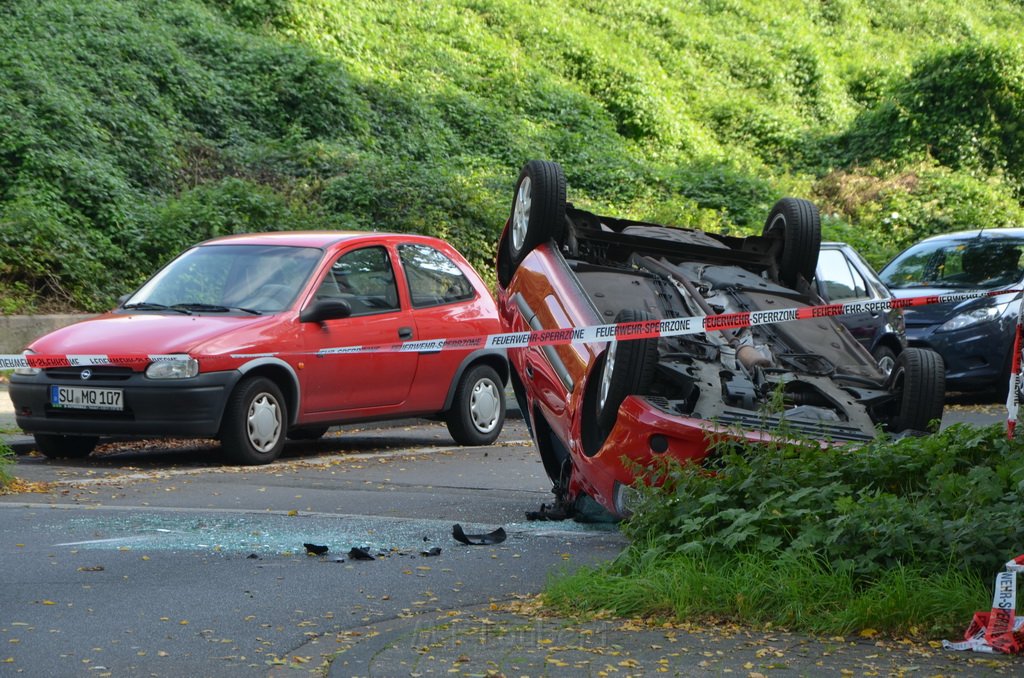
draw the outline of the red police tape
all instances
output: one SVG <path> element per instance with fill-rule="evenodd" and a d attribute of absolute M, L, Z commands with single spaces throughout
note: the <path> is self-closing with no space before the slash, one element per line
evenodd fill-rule
<path fill-rule="evenodd" d="M 1024 570 L 1024 554 L 1006 563 L 1004 572 L 997 573 L 991 612 L 976 612 L 972 621 L 964 635 L 965 640 L 960 642 L 943 641 L 943 648 L 953 650 L 971 650 L 976 652 L 1018 654 L 1024 649 L 1024 618 L 1015 615 L 1016 592 L 1016 577 L 1018 572 Z"/>
<path fill-rule="evenodd" d="M 409 352 L 429 353 L 445 350 L 469 350 L 485 348 L 511 348 L 578 343 L 601 343 L 614 341 L 676 336 L 737 329 L 777 323 L 882 311 L 1014 294 L 1022 290 L 963 292 L 879 301 L 866 301 L 761 311 L 731 313 L 548 330 L 508 333 L 457 339 L 437 339 L 386 344 L 334 347 L 312 352 L 290 352 L 250 354 L 242 353 L 229 355 L 233 359 L 304 355 L 322 356 L 361 353 Z M 141 366 L 160 361 L 180 361 L 196 357 L 200 362 L 221 359 L 225 356 L 179 355 L 58 355 L 26 354 L 22 355 L 0 355 L 0 369 L 71 367 L 99 366 L 104 365 Z M 1016 422 L 1019 397 L 1021 326 L 1024 319 L 1024 302 L 1018 315 L 1016 339 L 1007 399 L 1008 421 L 1008 435 L 1012 438 Z"/>

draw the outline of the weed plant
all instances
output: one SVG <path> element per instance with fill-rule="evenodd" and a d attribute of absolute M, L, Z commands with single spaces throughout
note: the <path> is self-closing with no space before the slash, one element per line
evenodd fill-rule
<path fill-rule="evenodd" d="M 767 622 L 810 631 L 844 633 L 854 629 L 873 628 L 895 632 L 950 633 L 962 628 L 975 610 L 988 606 L 990 580 L 1006 561 L 1024 551 L 1024 442 L 1006 439 L 1004 428 L 956 425 L 928 437 L 877 440 L 859 447 L 841 446 L 823 449 L 818 444 L 787 441 L 764 445 L 724 439 L 707 467 L 673 464 L 660 471 L 662 485 L 646 489 L 633 517 L 622 526 L 632 543 L 615 562 L 555 581 L 549 588 L 549 600 L 559 607 L 686 619 L 699 615 Z"/>

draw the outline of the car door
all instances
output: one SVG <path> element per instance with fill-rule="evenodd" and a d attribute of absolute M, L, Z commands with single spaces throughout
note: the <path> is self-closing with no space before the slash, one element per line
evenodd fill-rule
<path fill-rule="evenodd" d="M 823 247 L 820 251 L 816 273 L 819 295 L 829 303 L 843 303 L 866 300 L 873 298 L 872 288 L 840 248 Z M 870 351 L 879 327 L 886 322 L 881 312 L 864 312 L 839 316 L 835 319 L 846 327 L 857 341 Z"/>
<path fill-rule="evenodd" d="M 397 248 L 409 295 L 418 338 L 422 340 L 467 338 L 476 337 L 481 339 L 487 335 L 490 321 L 480 307 L 480 295 L 455 262 L 435 247 L 422 243 L 401 243 Z M 435 410 L 441 409 L 460 364 L 469 351 L 447 349 L 443 350 L 428 350 L 420 353 L 416 381 L 410 394 L 410 404 L 422 409 Z"/>
<path fill-rule="evenodd" d="M 313 300 L 327 298 L 344 299 L 352 308 L 351 316 L 339 319 L 302 323 L 302 348 L 307 354 L 338 347 L 392 345 L 414 339 L 416 335 L 410 309 L 403 307 L 399 299 L 392 252 L 384 246 L 372 245 L 347 251 L 339 256 L 323 274 Z M 406 400 L 417 369 L 418 356 L 415 352 L 376 351 L 355 353 L 310 356 L 301 374 L 303 383 L 302 408 L 305 413 L 315 414 L 358 410 L 400 405 Z"/>

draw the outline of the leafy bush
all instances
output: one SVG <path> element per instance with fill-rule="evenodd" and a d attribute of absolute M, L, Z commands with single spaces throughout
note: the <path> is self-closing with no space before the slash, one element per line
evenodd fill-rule
<path fill-rule="evenodd" d="M 560 161 L 567 171 L 574 201 L 600 211 L 697 227 L 757 230 L 773 199 L 785 194 L 826 200 L 829 229 L 869 248 L 876 264 L 913 236 L 968 223 L 1014 223 L 1024 181 L 1021 141 L 1021 50 L 1012 27 L 1022 24 L 1024 10 L 1016 0 L 988 0 L 968 6 L 948 0 L 813 3 L 795 8 L 779 0 L 700 3 L 486 0 L 432 3 L 324 0 L 182 0 L 178 2 L 13 0 L 0 6 L 0 312 L 102 308 L 193 239 L 244 229 L 349 227 L 415 230 L 450 237 L 487 276 L 519 166 L 532 157 Z M 832 184 L 867 175 L 884 184 L 903 174 L 918 176 L 918 191 L 880 191 L 844 208 Z M 895 211 L 907 220 L 885 223 Z"/>
<path fill-rule="evenodd" d="M 711 472 L 691 465 L 668 468 L 663 487 L 649 491 L 646 500 L 624 528 L 634 542 L 631 557 L 641 561 L 681 553 L 720 559 L 738 558 L 748 554 L 788 554 L 821 559 L 865 585 L 897 567 L 925 570 L 939 565 L 986 578 L 1019 552 L 1024 538 L 1024 442 L 1008 439 L 999 425 L 981 429 L 958 424 L 931 436 L 896 440 L 881 439 L 861 447 L 839 446 L 822 450 L 816 443 L 756 445 L 731 441 L 719 442 Z"/>
<path fill-rule="evenodd" d="M 829 173 L 815 185 L 813 192 L 823 213 L 831 217 L 822 224 L 827 237 L 851 242 L 874 266 L 881 266 L 895 253 L 918 240 L 932 235 L 960 230 L 1024 226 L 1024 210 L 1014 197 L 1012 188 L 998 178 L 978 176 L 965 170 L 952 170 L 930 159 L 919 162 L 886 165 L 879 162 L 869 167 Z"/>
<path fill-rule="evenodd" d="M 1024 114 L 1024 49 L 1017 42 L 1005 44 L 974 41 L 929 53 L 918 62 L 907 80 L 897 85 L 893 96 L 864 114 L 848 135 L 849 157 L 855 160 L 876 157 L 898 158 L 929 153 L 941 164 L 955 170 L 962 169 L 989 174 L 1004 172 L 1020 197 L 1024 196 L 1024 131 L 1020 128 Z"/>

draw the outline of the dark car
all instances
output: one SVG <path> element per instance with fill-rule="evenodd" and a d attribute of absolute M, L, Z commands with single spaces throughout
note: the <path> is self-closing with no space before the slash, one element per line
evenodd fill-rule
<path fill-rule="evenodd" d="M 505 417 L 504 387 L 508 370 L 504 350 L 486 348 L 481 337 L 500 331 L 494 299 L 476 272 L 454 248 L 442 240 L 418 235 L 329 231 L 235 235 L 204 242 L 183 252 L 110 313 L 55 331 L 33 342 L 25 352 L 30 366 L 16 370 L 9 387 L 18 425 L 35 436 L 38 449 L 48 457 L 85 457 L 105 434 L 158 437 L 217 437 L 230 460 L 246 464 L 268 463 L 278 457 L 286 439 L 316 439 L 334 424 L 418 416 L 442 417 L 457 443 L 477 445 L 495 441 Z M 440 340 L 455 340 L 461 348 L 440 348 Z"/>
<path fill-rule="evenodd" d="M 894 297 L 871 266 L 849 244 L 838 242 L 826 242 L 821 245 L 814 283 L 818 293 L 825 302 L 840 303 L 865 301 L 890 302 Z M 837 320 L 872 354 L 886 373 L 891 372 L 897 357 L 907 345 L 903 310 L 890 308 L 882 311 L 865 311 L 838 316 Z"/>
<path fill-rule="evenodd" d="M 498 304 L 503 330 L 534 338 L 509 350 L 512 385 L 554 488 L 555 507 L 542 509 L 545 518 L 577 515 L 594 502 L 616 517 L 628 514 L 632 483 L 660 459 L 703 462 L 716 436 L 766 442 L 782 427 L 789 433 L 817 438 L 823 445 L 873 439 L 879 426 L 894 433 L 928 430 L 941 416 L 944 403 L 943 366 L 935 352 L 908 348 L 898 355 L 888 376 L 869 352 L 827 314 L 814 311 L 822 302 L 812 285 L 821 241 L 819 211 L 804 199 L 784 198 L 770 211 L 762 236 L 735 237 L 598 215 L 566 203 L 566 180 L 558 163 L 535 160 L 525 164 L 516 185 L 511 214 L 500 241 L 497 260 Z"/>
<path fill-rule="evenodd" d="M 1009 291 L 995 296 L 906 309 L 906 330 L 909 345 L 931 349 L 941 354 L 946 364 L 946 388 L 957 391 L 995 391 L 1003 393 L 1008 385 L 1015 328 L 1021 296 L 1018 292 L 1024 280 L 1021 258 L 1024 253 L 1024 228 L 1008 228 L 965 231 L 930 237 L 904 250 L 880 271 L 880 277 L 898 298 L 902 298 L 970 290 Z"/>

